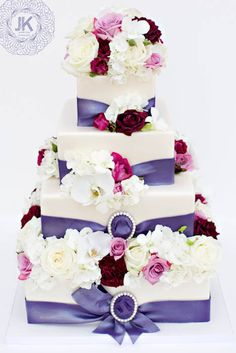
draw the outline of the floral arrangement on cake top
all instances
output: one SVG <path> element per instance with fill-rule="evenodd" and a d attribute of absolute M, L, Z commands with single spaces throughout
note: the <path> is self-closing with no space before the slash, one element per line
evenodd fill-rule
<path fill-rule="evenodd" d="M 101 131 L 108 130 L 106 131 L 122 133 L 130 137 L 134 132 L 156 130 L 163 131 L 168 129 L 168 127 L 164 120 L 160 117 L 158 109 L 151 106 L 152 104 L 148 101 L 143 100 L 140 96 L 125 95 L 125 96 L 117 97 L 112 103 L 105 111 L 98 114 L 94 117 L 93 126 Z"/>
<path fill-rule="evenodd" d="M 92 77 L 106 75 L 119 82 L 124 82 L 129 75 L 134 75 L 143 78 L 147 78 L 151 74 L 159 72 L 161 68 L 165 66 L 166 60 L 166 51 L 161 38 L 162 34 L 157 24 L 152 20 L 142 16 L 137 10 L 129 9 L 110 9 L 104 11 L 95 17 L 82 18 L 75 29 L 69 36 L 69 40 L 63 65 L 66 70 L 76 76 L 83 74 L 87 74 Z"/>
<path fill-rule="evenodd" d="M 144 180 L 133 174 L 133 172 L 128 160 L 115 152 L 111 153 L 106 150 L 101 150 L 88 153 L 82 153 L 75 151 L 68 152 L 65 157 L 67 161 L 67 168 L 72 171 L 62 179 L 62 190 L 71 196 L 74 200 L 83 205 L 86 206 L 94 204 L 98 210 L 104 213 L 108 211 L 109 208 L 120 209 L 122 206 L 133 205 L 139 202 L 141 196 L 148 187 L 147 185 L 144 185 Z"/>

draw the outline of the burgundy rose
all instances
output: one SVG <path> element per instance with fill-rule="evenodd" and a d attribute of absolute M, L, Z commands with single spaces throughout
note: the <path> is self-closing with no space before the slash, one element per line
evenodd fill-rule
<path fill-rule="evenodd" d="M 127 270 L 125 262 L 124 257 L 121 258 L 117 260 L 115 260 L 113 256 L 108 255 L 102 259 L 99 263 L 99 268 L 100 266 L 102 276 L 101 280 L 101 284 L 106 286 L 113 287 L 118 287 L 123 285 L 124 281 L 124 277 L 127 272 Z"/>
<path fill-rule="evenodd" d="M 195 201 L 196 203 L 199 199 L 201 203 L 206 204 L 207 204 L 207 201 L 205 197 L 201 194 L 196 194 L 195 197 Z"/>
<path fill-rule="evenodd" d="M 107 40 L 98 39 L 99 45 L 98 53 L 98 57 L 104 59 L 109 60 L 110 52 L 111 54 L 109 43 L 109 41 Z"/>
<path fill-rule="evenodd" d="M 185 154 L 187 151 L 187 144 L 181 139 L 179 140 L 175 140 L 175 152 L 178 154 Z"/>
<path fill-rule="evenodd" d="M 130 109 L 121 114 L 120 113 L 117 117 L 116 124 L 116 132 L 120 132 L 123 133 L 128 136 L 131 136 L 133 132 L 135 132 L 139 131 L 144 127 L 146 118 L 147 118 L 148 114 L 148 113 L 144 111 L 142 112 L 137 111 L 133 109 Z"/>
<path fill-rule="evenodd" d="M 219 234 L 216 229 L 215 223 L 206 219 L 202 218 L 198 216 L 195 216 L 194 227 L 194 233 L 195 235 L 199 235 L 212 236 L 213 238 L 217 238 L 217 234 L 218 236 Z"/>
<path fill-rule="evenodd" d="M 31 206 L 27 214 L 25 214 L 21 220 L 21 227 L 22 229 L 25 225 L 27 223 L 34 217 L 39 218 L 41 215 L 41 211 L 40 206 L 36 205 L 32 206 Z"/>
<path fill-rule="evenodd" d="M 112 175 L 116 183 L 129 178 L 133 175 L 132 169 L 127 158 L 124 158 L 119 154 L 115 152 L 114 152 L 111 154 L 113 158 L 113 162 L 115 163 L 115 166 L 113 170 L 112 171 Z"/>
<path fill-rule="evenodd" d="M 44 157 L 46 149 L 41 149 L 40 151 L 39 149 L 37 161 L 37 165 L 40 166 Z"/>
<path fill-rule="evenodd" d="M 93 123 L 93 126 L 101 131 L 103 131 L 107 129 L 109 125 L 109 121 L 106 118 L 104 114 L 105 113 L 99 113 L 97 116 L 96 115 Z"/>
<path fill-rule="evenodd" d="M 148 19 L 144 17 L 135 17 L 134 20 L 142 21 L 143 20 L 147 21 L 150 27 L 149 31 L 145 34 L 144 35 L 147 40 L 151 41 L 152 44 L 154 44 L 158 42 L 162 42 L 162 40 L 160 38 L 162 34 L 158 27 L 155 23 L 155 22 L 150 19 Z"/>
<path fill-rule="evenodd" d="M 107 74 L 108 70 L 108 67 L 107 60 L 106 60 L 102 58 L 96 57 L 90 64 L 92 74 L 93 73 L 99 75 L 103 75 Z"/>

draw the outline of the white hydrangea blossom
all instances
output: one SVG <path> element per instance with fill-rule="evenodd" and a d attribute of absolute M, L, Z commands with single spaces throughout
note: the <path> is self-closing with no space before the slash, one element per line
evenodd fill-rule
<path fill-rule="evenodd" d="M 51 138 L 45 141 L 45 145 L 40 148 L 45 150 L 44 155 L 44 156 L 41 162 L 40 166 L 38 166 L 38 174 L 41 181 L 54 177 L 59 178 L 58 158 L 57 147 L 57 142 L 56 138 Z M 56 148 L 56 150 L 53 149 Z"/>

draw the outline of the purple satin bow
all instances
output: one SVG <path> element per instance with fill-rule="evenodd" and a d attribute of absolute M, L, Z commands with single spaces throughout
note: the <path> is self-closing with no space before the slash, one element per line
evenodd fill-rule
<path fill-rule="evenodd" d="M 149 317 L 142 312 L 138 310 L 134 318 L 130 321 L 123 323 L 116 320 L 112 315 L 110 311 L 110 304 L 113 297 L 108 293 L 102 291 L 95 286 L 91 286 L 93 287 L 89 290 L 83 288 L 79 289 L 72 294 L 73 298 L 79 305 L 80 316 L 81 314 L 86 321 L 87 318 L 90 322 L 93 321 L 101 321 L 98 326 L 93 332 L 99 334 L 107 334 L 111 336 L 120 344 L 122 344 L 124 337 L 125 333 L 127 332 L 131 339 L 132 343 L 134 343 L 142 333 L 150 333 L 157 332 L 160 330 Z M 127 310 L 123 305 L 123 310 Z"/>

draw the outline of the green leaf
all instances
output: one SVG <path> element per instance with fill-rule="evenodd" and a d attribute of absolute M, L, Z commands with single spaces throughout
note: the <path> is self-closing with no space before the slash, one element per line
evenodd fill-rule
<path fill-rule="evenodd" d="M 128 42 L 129 46 L 134 47 L 132 46 L 136 46 L 136 43 L 134 39 L 129 39 Z"/>
<path fill-rule="evenodd" d="M 96 77 L 98 75 L 96 73 L 92 72 L 90 72 L 89 75 L 91 77 Z"/>
<path fill-rule="evenodd" d="M 56 153 L 58 152 L 58 150 L 57 145 L 52 142 L 51 144 L 52 146 L 52 151 Z"/>
<path fill-rule="evenodd" d="M 189 239 L 188 238 L 186 242 L 187 244 L 187 245 L 191 246 L 194 245 L 195 242 Z"/>
<path fill-rule="evenodd" d="M 153 125 L 150 123 L 146 123 L 142 129 L 140 130 L 143 131 L 149 131 L 153 130 Z"/>
<path fill-rule="evenodd" d="M 151 44 L 151 41 L 147 40 L 149 39 L 144 39 L 144 43 L 143 41 L 144 46 L 147 46 Z"/>
<path fill-rule="evenodd" d="M 187 227 L 188 226 L 181 226 L 178 230 L 179 233 L 184 233 L 186 231 Z"/>

